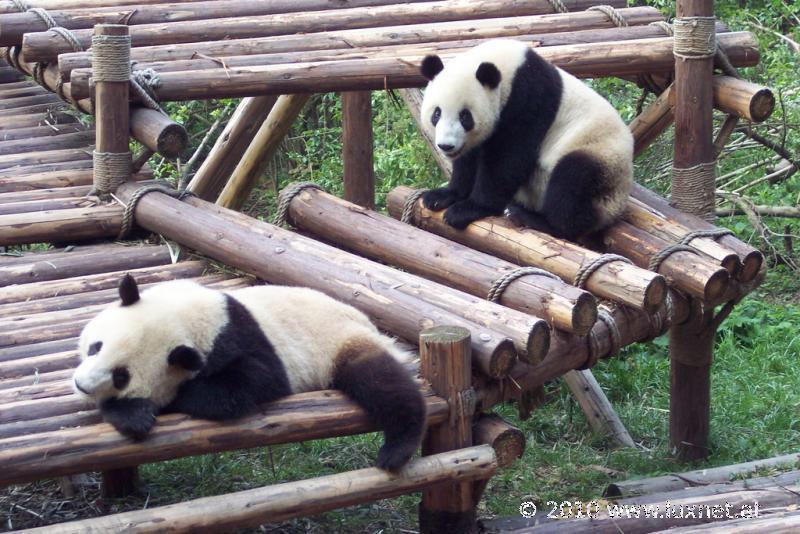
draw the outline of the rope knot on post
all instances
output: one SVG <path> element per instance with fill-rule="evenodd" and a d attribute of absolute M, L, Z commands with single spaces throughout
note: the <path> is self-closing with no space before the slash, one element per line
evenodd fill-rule
<path fill-rule="evenodd" d="M 704 59 L 714 57 L 716 53 L 715 25 L 716 17 L 705 17 L 697 16 L 676 18 L 673 22 L 674 37 L 673 46 L 673 54 L 682 59 Z"/>

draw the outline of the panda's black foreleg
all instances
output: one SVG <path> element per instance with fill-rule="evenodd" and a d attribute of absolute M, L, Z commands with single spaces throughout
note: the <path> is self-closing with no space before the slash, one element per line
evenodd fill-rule
<path fill-rule="evenodd" d="M 333 383 L 333 387 L 342 391 L 365 410 L 370 418 L 384 433 L 384 443 L 379 452 L 376 464 L 379 468 L 394 472 L 403 467 L 415 452 L 420 443 L 425 425 L 426 407 L 418 386 L 403 366 L 390 355 L 384 352 L 365 351 L 359 352 L 352 351 L 341 355 L 338 360 Z"/>
<path fill-rule="evenodd" d="M 431 189 L 422 196 L 424 206 L 428 209 L 438 211 L 446 208 L 458 201 L 468 198 L 474 186 L 477 170 L 479 150 L 473 150 L 461 156 L 453 161 L 453 174 L 447 186 L 442 188 Z"/>
<path fill-rule="evenodd" d="M 114 398 L 103 401 L 99 406 L 101 414 L 106 421 L 111 424 L 120 433 L 137 441 L 143 439 L 155 424 L 157 408 L 153 402 L 144 398 Z"/>
<path fill-rule="evenodd" d="M 598 218 L 594 204 L 595 199 L 608 192 L 609 187 L 602 167 L 592 156 L 576 150 L 568 154 L 561 159 L 552 171 L 544 199 L 542 214 L 552 228 L 551 235 L 569 240 L 574 241 L 598 229 Z"/>

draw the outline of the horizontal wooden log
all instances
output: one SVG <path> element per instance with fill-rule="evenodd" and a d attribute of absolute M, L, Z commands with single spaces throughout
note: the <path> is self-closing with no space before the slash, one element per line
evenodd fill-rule
<path fill-rule="evenodd" d="M 181 243 L 273 283 L 312 287 L 353 305 L 372 317 L 378 326 L 414 343 L 423 328 L 439 324 L 466 325 L 473 330 L 473 353 L 483 370 L 492 374 L 505 369 L 509 363 L 506 349 L 498 344 L 503 338 L 510 338 L 519 346 L 527 346 L 531 354 L 544 355 L 549 343 L 549 328 L 545 322 L 428 281 L 337 250 L 317 242 L 194 198 L 186 202 L 179 202 L 158 193 L 149 193 L 138 203 L 136 213 L 137 223 L 148 229 L 155 229 Z M 135 191 L 135 187 L 124 183 L 116 192 L 123 202 Z M 177 225 L 178 219 L 191 220 L 199 224 L 190 231 L 186 225 Z M 164 217 L 164 206 L 184 215 Z"/>
<path fill-rule="evenodd" d="M 71 187 L 58 188 L 36 189 L 8 192 L 0 194 L 0 210 L 3 210 L 5 206 L 11 205 L 10 210 L 14 210 L 13 206 L 35 202 L 47 202 L 53 200 L 73 200 L 94 203 L 94 200 L 86 198 L 91 191 L 91 186 L 69 186 Z"/>
<path fill-rule="evenodd" d="M 0 170 L 20 166 L 26 166 L 77 161 L 80 160 L 91 160 L 92 147 L 52 150 L 44 150 L 33 153 L 11 154 L 0 155 Z"/>
<path fill-rule="evenodd" d="M 715 226 L 700 218 L 680 211 L 673 207 L 663 198 L 641 186 L 635 185 L 631 193 L 632 197 L 658 211 L 660 216 L 672 222 L 672 229 L 677 233 L 679 229 L 676 225 L 682 225 L 680 237 L 692 230 L 702 230 L 715 229 Z M 737 277 L 740 282 L 751 282 L 756 278 L 763 264 L 763 254 L 753 247 L 743 242 L 734 236 L 722 236 L 719 240 L 720 245 L 736 252 L 739 256 L 742 266 Z"/>
<path fill-rule="evenodd" d="M 426 230 L 510 261 L 545 269 L 559 276 L 567 282 L 573 282 L 581 266 L 597 259 L 600 254 L 566 241 L 556 239 L 534 230 L 520 230 L 501 218 L 493 218 L 473 223 L 464 231 L 457 231 L 443 222 L 442 213 L 425 209 L 418 201 L 412 215 L 414 224 Z M 586 289 L 599 297 L 617 301 L 653 313 L 661 307 L 666 297 L 666 284 L 664 278 L 656 274 L 622 262 L 613 262 L 599 268 L 587 281 Z M 392 217 L 399 218 L 411 189 L 401 186 L 390 192 L 387 198 L 387 208 Z"/>
<path fill-rule="evenodd" d="M 56 104 L 61 103 L 57 96 L 51 93 L 38 94 L 40 95 L 13 97 L 6 97 L 0 100 L 0 110 L 12 110 L 20 108 L 26 108 L 30 106 L 42 104 Z"/>
<path fill-rule="evenodd" d="M 26 193 L 34 193 L 49 190 L 59 190 L 58 195 L 66 197 L 71 196 L 85 196 L 88 191 L 85 187 L 92 185 L 92 169 L 68 169 L 11 176 L 3 175 L 0 170 L 0 203 L 15 202 L 45 198 L 56 195 L 54 192 L 47 193 L 44 197 L 26 196 Z M 149 180 L 153 178 L 153 172 L 149 167 L 145 167 L 138 173 L 132 176 L 135 181 Z"/>
<path fill-rule="evenodd" d="M 389 88 L 422 87 L 426 82 L 417 69 L 423 55 L 410 55 L 401 57 L 334 61 L 285 65 L 259 66 L 195 71 L 169 72 L 160 74 L 161 86 L 155 91 L 161 100 L 200 99 L 305 92 L 320 92 L 346 90 L 375 90 Z M 638 40 L 563 46 L 543 47 L 537 50 L 544 58 L 579 77 L 619 76 L 649 72 L 671 71 L 674 63 L 671 39 L 642 39 Z M 745 32 L 718 35 L 718 44 L 725 49 L 734 65 L 743 66 L 754 64 L 758 61 L 757 45 L 751 33 Z M 447 60 L 453 51 L 442 55 Z"/>
<path fill-rule="evenodd" d="M 0 141 L 0 155 L 26 153 L 44 150 L 65 149 L 84 147 L 90 146 L 94 144 L 94 130 L 72 133 L 65 133 L 61 135 L 44 137 L 38 137 L 4 141 Z"/>
<path fill-rule="evenodd" d="M 0 246 L 57 241 L 68 235 L 70 240 L 78 240 L 118 236 L 121 226 L 123 208 L 117 205 L 98 205 L 93 207 L 65 209 L 53 211 L 5 215 L 0 215 Z"/>
<path fill-rule="evenodd" d="M 168 3 L 156 4 L 143 9 L 143 6 L 125 6 L 97 7 L 91 4 L 64 10 L 49 10 L 48 12 L 58 26 L 73 30 L 91 28 L 97 24 L 115 24 L 121 21 L 130 26 L 147 24 L 172 23 L 184 21 L 204 21 L 234 17 L 249 17 L 262 15 L 279 14 L 301 11 L 305 12 L 362 7 L 372 7 L 399 3 L 398 0 L 348 0 L 342 3 L 332 2 L 328 0 L 316 0 L 303 2 L 302 7 L 295 0 L 257 0 L 244 3 L 232 3 L 226 0 L 196 1 L 179 5 Z M 45 21 L 32 12 L 5 14 L 0 19 L 0 46 L 13 46 L 21 43 L 24 33 L 43 32 L 49 29 Z M 405 3 L 421 2 L 427 0 L 404 0 Z"/>
<path fill-rule="evenodd" d="M 0 203 L 0 216 L 7 215 L 59 210 L 90 207 L 96 205 L 96 201 L 88 198 L 72 197 L 55 198 L 51 198 L 40 200 L 33 200 L 13 203 L 13 202 Z"/>
<path fill-rule="evenodd" d="M 167 506 L 43 527 L 45 531 L 54 533 L 83 532 L 94 529 L 115 531 L 124 528 L 134 528 L 140 532 L 161 532 L 165 523 L 177 531 L 215 531 L 257 526 L 266 522 L 276 522 L 409 493 L 441 484 L 486 479 L 493 475 L 498 466 L 493 449 L 486 445 L 482 445 L 415 459 L 396 476 L 376 468 L 365 469 L 238 492 L 219 497 L 209 497 Z"/>
<path fill-rule="evenodd" d="M 65 112 L 56 110 L 52 113 L 42 112 L 18 115 L 16 116 L 5 116 L 0 123 L 0 134 L 10 130 L 53 124 L 59 124 L 76 123 L 77 119 L 73 116 Z"/>
<path fill-rule="evenodd" d="M 73 427 L 83 427 L 102 423 L 102 417 L 98 411 L 89 406 L 85 406 L 81 409 L 76 408 L 75 412 L 59 415 L 45 416 L 33 419 L 25 419 L 10 423 L 0 424 L 0 439 L 9 438 L 55 431 L 62 429 Z M 73 371 L 71 368 L 69 371 L 71 376 Z"/>
<path fill-rule="evenodd" d="M 735 115 L 741 118 L 755 122 L 762 122 L 771 116 L 775 106 L 775 98 L 771 90 L 748 81 L 728 76 L 715 76 L 713 80 L 713 90 L 715 106 L 721 110 Z"/>
<path fill-rule="evenodd" d="M 0 390 L 3 390 L 31 385 L 60 381 L 68 381 L 71 377 L 74 371 L 73 369 L 66 369 L 58 371 L 54 371 L 47 373 L 38 373 L 34 375 L 20 378 L 4 379 L 0 380 Z"/>
<path fill-rule="evenodd" d="M 51 112 L 56 113 L 63 112 L 69 110 L 69 105 L 59 100 L 57 102 L 37 104 L 27 106 L 18 108 L 0 110 L 0 117 L 4 121 L 8 118 L 12 118 L 16 116 L 23 115 L 45 113 Z"/>
<path fill-rule="evenodd" d="M 684 534 L 689 532 L 701 534 L 770 534 L 785 533 L 789 534 L 800 531 L 800 511 L 796 511 L 797 505 L 790 505 L 785 507 L 771 508 L 769 514 L 755 519 L 751 517 L 688 527 L 681 527 L 670 529 L 670 534 Z"/>
<path fill-rule="evenodd" d="M 305 234 L 317 237 L 324 241 L 340 245 L 363 256 L 386 263 L 477 296 L 486 298 L 495 281 L 514 270 L 519 266 L 477 251 L 415 228 L 315 189 L 308 189 L 295 196 L 289 205 L 288 220 Z M 554 327 L 584 336 L 595 323 L 597 315 L 595 298 L 588 293 L 553 279 L 536 275 L 529 275 L 515 281 L 503 292 L 498 302 L 504 305 L 548 320 Z"/>
<path fill-rule="evenodd" d="M 230 57 L 260 55 L 286 55 L 287 60 L 300 52 L 350 50 L 366 48 L 416 45 L 426 43 L 449 47 L 451 43 L 463 42 L 466 36 L 473 40 L 503 37 L 511 37 L 530 41 L 541 46 L 546 46 L 667 36 L 661 28 L 646 25 L 664 17 L 654 8 L 629 8 L 617 10 L 630 27 L 620 29 L 613 26 L 605 16 L 598 12 L 583 12 L 560 15 L 496 18 L 480 20 L 430 23 L 363 29 L 333 31 L 281 36 L 144 47 L 132 49 L 132 57 L 140 65 L 168 69 L 169 63 L 196 60 L 199 54 L 209 57 L 226 57 L 226 63 Z M 72 52 L 59 55 L 59 71 L 63 81 L 69 81 L 71 71 L 81 68 L 91 68 L 91 54 L 86 52 Z M 184 64 L 179 70 L 187 70 Z"/>
<path fill-rule="evenodd" d="M 134 47 L 165 44 L 257 37 L 395 25 L 531 15 L 553 13 L 553 7 L 545 0 L 450 0 L 323 11 L 306 13 L 302 12 L 261 16 L 220 18 L 212 20 L 191 21 L 135 26 L 131 28 L 131 40 Z M 72 51 L 72 46 L 57 34 L 51 31 L 36 33 L 25 33 L 22 42 L 22 52 L 25 60 L 33 62 L 55 60 L 58 54 Z M 74 30 L 74 36 L 86 50 L 91 46 L 91 30 Z M 578 11 L 595 4 L 590 0 L 566 0 L 565 5 L 573 11 Z M 625 1 L 613 0 L 609 2 L 616 7 L 625 7 Z"/>
<path fill-rule="evenodd" d="M 9 469 L 0 470 L 0 485 L 37 480 L 41 478 L 88 471 L 131 466 L 192 455 L 363 433 L 375 430 L 364 412 L 341 393 L 329 390 L 292 396 L 266 405 L 256 414 L 239 419 L 234 423 L 219 423 L 191 418 L 183 414 L 172 414 L 159 417 L 155 426 L 145 441 L 135 442 L 119 433 L 109 424 L 99 424 L 88 427 L 61 430 L 0 440 L 0 462 Z M 447 419 L 449 410 L 446 402 L 440 398 L 427 396 L 427 421 L 429 425 L 441 423 Z M 42 403 L 29 400 L 28 404 Z"/>
<path fill-rule="evenodd" d="M 481 413 L 473 425 L 473 443 L 489 445 L 495 450 L 498 466 L 502 468 L 511 466 L 517 459 L 521 458 L 524 452 L 526 440 L 523 432 L 506 421 L 497 414 L 489 413 Z"/>
<path fill-rule="evenodd" d="M 195 1 L 197 0 L 93 0 L 92 5 L 98 7 L 106 7 L 127 6 L 131 5 L 138 6 L 140 5 L 145 6 L 169 3 L 186 3 Z M 82 8 L 86 6 L 86 0 L 26 0 L 26 4 L 31 7 L 35 7 L 47 9 L 69 9 Z M 2 0 L 0 3 L 0 14 L 15 13 L 19 13 L 19 7 L 9 0 Z"/>
<path fill-rule="evenodd" d="M 0 266 L 0 278 L 4 286 L 14 284 L 25 284 L 50 280 L 56 280 L 126 269 L 131 269 L 169 264 L 171 260 L 169 249 L 164 246 L 138 246 L 134 247 L 117 247 L 117 250 L 112 250 L 81 255 L 66 255 L 62 258 L 52 259 L 43 259 L 34 263 L 18 265 Z"/>
<path fill-rule="evenodd" d="M 62 352 L 47 354 L 20 359 L 0 362 L 0 378 L 18 378 L 35 375 L 37 373 L 44 373 L 63 370 L 76 367 L 80 360 L 79 356 L 74 346 L 72 348 Z M 5 423 L 14 421 L 24 416 L 24 410 L 17 413 L 9 406 L 5 406 L 3 412 L 0 416 L 0 422 Z M 76 336 L 85 321 L 78 326 L 78 331 L 71 336 L 64 336 L 63 339 Z M 65 407 L 63 413 L 74 411 L 74 407 Z M 0 334 L 6 338 L 10 337 L 5 332 Z"/>
<path fill-rule="evenodd" d="M 39 95 L 49 93 L 45 89 L 37 85 L 31 83 L 29 84 L 23 84 L 22 86 L 14 88 L 8 87 L 9 84 L 0 84 L 0 98 L 14 98 L 18 97 Z"/>
<path fill-rule="evenodd" d="M 48 163 L 35 165 L 12 167 L 0 170 L 0 180 L 4 180 L 13 177 L 28 177 L 39 174 L 60 171 L 91 169 L 93 164 L 92 159 L 81 160 L 53 163 Z"/>
<path fill-rule="evenodd" d="M 77 122 L 69 124 L 46 125 L 25 127 L 8 130 L 0 130 L 0 142 L 5 143 L 10 141 L 32 139 L 38 139 L 82 132 L 86 131 L 86 127 Z"/>
<path fill-rule="evenodd" d="M 13 388 L 0 389 L 0 406 L 10 403 L 33 400 L 41 398 L 54 398 L 61 397 L 73 394 L 72 381 L 69 379 L 65 380 L 32 384 Z"/>
<path fill-rule="evenodd" d="M 77 336 L 70 338 L 64 338 L 59 340 L 43 341 L 43 342 L 4 348 L 0 353 L 0 362 L 23 359 L 33 356 L 41 356 L 49 354 L 74 350 L 78 342 Z M 23 375 L 21 378 L 28 375 Z"/>
<path fill-rule="evenodd" d="M 679 473 L 678 475 L 665 475 L 656 477 L 623 481 L 610 484 L 604 492 L 604 496 L 616 498 L 627 498 L 672 491 L 679 491 L 691 486 L 705 485 L 730 482 L 732 478 L 753 473 L 763 469 L 773 469 L 777 467 L 795 466 L 800 460 L 800 453 L 793 453 L 774 457 L 748 462 Z"/>
<path fill-rule="evenodd" d="M 18 284 L 5 286 L 0 298 L 0 316 L 11 316 L 18 305 L 21 309 L 33 309 L 37 307 L 48 307 L 48 309 L 56 309 L 51 304 L 62 298 L 87 292 L 101 291 L 116 288 L 124 273 L 130 273 L 140 284 L 144 284 L 169 280 L 177 278 L 190 278 L 202 275 L 206 268 L 205 261 L 187 261 L 174 264 L 159 265 L 148 267 L 133 268 L 121 270 L 33 283 Z M 51 257 L 50 262 L 61 259 Z"/>

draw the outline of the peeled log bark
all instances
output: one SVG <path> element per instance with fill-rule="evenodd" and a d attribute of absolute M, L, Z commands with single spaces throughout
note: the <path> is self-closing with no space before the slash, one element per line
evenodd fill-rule
<path fill-rule="evenodd" d="M 369 258 L 381 261 L 480 297 L 485 298 L 495 281 L 518 266 L 439 237 L 314 189 L 306 189 L 296 196 L 289 205 L 288 220 L 302 232 L 345 247 Z M 512 283 L 502 294 L 499 302 L 504 305 L 548 320 L 555 327 L 584 336 L 595 323 L 597 314 L 595 299 L 588 293 L 553 279 L 537 275 L 528 275 Z"/>
<path fill-rule="evenodd" d="M 744 80 L 728 76 L 714 76 L 713 81 L 713 94 L 715 107 L 727 113 L 731 113 L 741 118 L 755 122 L 762 122 L 771 116 L 775 105 L 775 98 L 771 90 Z"/>
<path fill-rule="evenodd" d="M 32 126 L 6 130 L 0 130 L 0 142 L 4 143 L 15 140 L 34 139 L 38 139 L 86 131 L 86 128 L 81 124 L 76 122 L 71 124 Z"/>
<path fill-rule="evenodd" d="M 262 54 L 290 54 L 304 52 L 431 43 L 461 42 L 467 34 L 471 39 L 511 37 L 532 41 L 544 46 L 668 36 L 661 28 L 646 25 L 652 21 L 663 20 L 663 16 L 655 8 L 631 8 L 617 10 L 631 27 L 615 28 L 608 18 L 598 12 L 581 12 L 562 15 L 534 16 L 393 26 L 366 29 L 319 32 L 307 34 L 144 47 L 132 49 L 132 58 L 142 66 L 159 61 L 165 69 L 169 63 L 197 59 L 197 54 L 213 57 L 226 57 Z M 90 52 L 73 52 L 59 55 L 59 69 L 62 80 L 69 81 L 71 71 L 80 68 L 91 68 Z M 720 25 L 718 31 L 727 30 Z"/>
<path fill-rule="evenodd" d="M 78 240 L 102 237 L 114 237 L 119 234 L 122 218 L 122 208 L 116 205 L 101 205 L 87 208 L 64 209 L 51 212 L 40 212 L 6 215 L 0 215 L 0 246 L 33 243 L 50 242 L 61 236 L 68 236 L 72 240 Z"/>
<path fill-rule="evenodd" d="M 378 326 L 414 343 L 422 329 L 439 324 L 465 325 L 473 331 L 473 354 L 477 356 L 484 372 L 502 372 L 512 360 L 502 342 L 504 335 L 512 338 L 518 346 L 527 346 L 532 353 L 541 356 L 547 351 L 549 328 L 545 322 L 422 279 L 337 250 L 315 241 L 196 199 L 191 199 L 192 206 L 158 193 L 151 193 L 142 198 L 136 209 L 137 224 L 166 235 L 185 245 L 274 283 L 312 287 L 359 308 L 373 319 Z M 124 203 L 137 188 L 131 184 L 123 184 L 116 194 Z M 186 220 L 194 221 L 190 228 L 185 225 Z"/>
<path fill-rule="evenodd" d="M 93 130 L 71 133 L 42 137 L 36 137 L 2 141 L 2 135 L 0 135 L 0 155 L 11 154 L 17 154 L 44 150 L 77 148 L 82 147 L 87 147 L 94 144 L 95 134 Z"/>
<path fill-rule="evenodd" d="M 162 73 L 160 77 L 162 84 L 155 92 L 161 101 L 314 92 L 349 90 L 379 90 L 387 88 L 422 87 L 426 82 L 417 68 L 425 54 L 389 58 L 365 59 L 236 68 Z M 642 39 L 638 40 L 565 46 L 543 47 L 537 50 L 543 58 L 579 77 L 618 76 L 648 72 L 672 71 L 674 63 L 671 39 Z M 718 35 L 719 45 L 725 49 L 735 66 L 748 66 L 758 62 L 757 43 L 748 31 Z M 453 55 L 452 51 L 442 57 L 446 61 Z"/>
<path fill-rule="evenodd" d="M 86 0 L 27 0 L 26 4 L 33 8 L 56 9 L 67 9 L 84 8 L 86 5 Z M 153 5 L 169 3 L 186 3 L 195 1 L 197 0 L 92 0 L 92 5 L 98 7 L 137 5 Z M 2 0 L 0 3 L 0 14 L 11 13 L 19 13 L 19 7 L 8 0 Z"/>
<path fill-rule="evenodd" d="M 510 467 L 517 459 L 521 458 L 524 452 L 526 440 L 523 432 L 506 421 L 497 414 L 481 412 L 473 426 L 473 444 L 489 444 L 495 451 L 499 468 Z"/>
<path fill-rule="evenodd" d="M 8 201 L 33 200 L 33 197 L 15 196 L 7 193 L 21 193 L 26 192 L 33 193 L 49 189 L 59 189 L 61 196 L 84 196 L 88 190 L 83 187 L 92 185 L 93 178 L 91 169 L 58 170 L 17 176 L 5 177 L 0 171 L 0 204 Z M 132 178 L 137 181 L 153 179 L 152 169 L 144 168 Z M 75 188 L 81 188 L 78 193 Z M 51 192 L 46 196 L 51 196 Z"/>
<path fill-rule="evenodd" d="M 235 17 L 227 18 L 134 26 L 131 31 L 132 46 L 136 47 L 153 45 L 256 37 L 394 25 L 518 16 L 553 13 L 553 7 L 545 0 L 451 0 L 334 10 L 305 13 L 301 12 L 261 16 Z M 51 31 L 37 33 L 25 33 L 22 43 L 22 52 L 27 61 L 49 61 L 56 58 L 58 54 L 73 51 L 71 46 L 59 35 Z M 91 30 L 77 30 L 72 33 L 85 49 L 91 46 Z M 573 11 L 578 11 L 595 4 L 590 0 L 565 0 L 565 5 Z M 625 7 L 625 2 L 621 0 L 611 0 L 613 7 Z"/>
<path fill-rule="evenodd" d="M 209 497 L 167 506 L 56 525 L 42 527 L 41 532 L 64 534 L 72 532 L 101 531 L 117 531 L 127 528 L 134 528 L 139 532 L 163 532 L 165 523 L 177 531 L 206 532 L 226 531 L 244 527 L 254 527 L 266 522 L 278 522 L 300 516 L 314 515 L 329 510 L 409 493 L 448 482 L 463 482 L 492 477 L 497 466 L 493 450 L 488 446 L 478 446 L 412 460 L 399 476 L 374 468 L 364 469 L 316 478 L 286 483 L 214 497 Z"/>
<path fill-rule="evenodd" d="M 0 473 L 0 484 L 4 485 L 30 481 L 59 475 L 131 466 L 192 455 L 363 433 L 375 430 L 363 411 L 341 393 L 329 390 L 291 396 L 266 405 L 256 414 L 225 424 L 192 418 L 183 414 L 162 415 L 145 441 L 135 442 L 119 433 L 109 424 L 104 423 L 81 428 L 66 429 L 7 439 L 0 443 L 0 460 L 5 467 Z M 428 425 L 446 421 L 449 411 L 446 402 L 437 397 L 427 396 Z M 50 408 L 66 405 L 69 401 L 59 399 L 59 404 Z M 74 404 L 72 411 L 86 404 Z M 43 401 L 28 401 L 33 405 Z M 28 408 L 28 420 L 33 415 Z M 74 447 L 81 442 L 80 451 Z"/>

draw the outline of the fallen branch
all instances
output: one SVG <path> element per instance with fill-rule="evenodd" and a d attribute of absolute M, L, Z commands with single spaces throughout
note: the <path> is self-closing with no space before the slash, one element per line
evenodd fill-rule
<path fill-rule="evenodd" d="M 800 207 L 786 206 L 752 205 L 751 210 L 761 217 L 779 217 L 800 218 Z M 725 217 L 745 214 L 744 210 L 734 205 L 729 207 L 716 208 L 716 216 Z"/>

